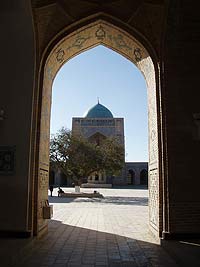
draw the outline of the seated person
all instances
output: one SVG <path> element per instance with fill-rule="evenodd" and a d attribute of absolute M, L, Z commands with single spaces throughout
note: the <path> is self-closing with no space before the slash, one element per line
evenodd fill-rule
<path fill-rule="evenodd" d="M 59 186 L 58 189 L 58 198 L 62 192 L 63 194 L 64 192 Z"/>

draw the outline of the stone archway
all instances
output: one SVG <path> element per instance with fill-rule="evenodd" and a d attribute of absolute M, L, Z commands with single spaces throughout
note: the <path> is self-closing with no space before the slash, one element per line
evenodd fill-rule
<path fill-rule="evenodd" d="M 37 216 L 35 228 L 36 233 L 47 227 L 47 221 L 42 218 L 42 209 L 47 198 L 48 184 L 49 160 L 50 117 L 51 107 L 51 100 L 52 84 L 55 77 L 61 66 L 73 57 L 84 51 L 101 44 L 119 53 L 134 63 L 143 74 L 147 83 L 148 93 L 148 111 L 149 117 L 148 121 L 149 125 L 149 203 L 150 215 L 149 220 L 151 230 L 158 236 L 162 229 L 162 203 L 161 198 L 162 194 L 159 173 L 159 144 L 159 138 L 158 133 L 161 132 L 158 127 L 160 120 L 158 111 L 160 106 L 156 83 L 159 79 L 158 74 L 158 66 L 154 65 L 151 57 L 143 45 L 131 35 L 125 31 L 104 20 L 99 20 L 82 27 L 61 39 L 53 48 L 47 58 L 44 66 L 43 81 L 41 90 L 41 117 L 40 124 L 39 147 L 39 164 L 38 177 L 37 200 Z"/>
<path fill-rule="evenodd" d="M 129 169 L 128 171 L 130 176 L 131 183 L 129 184 L 134 185 L 135 185 L 135 171 L 133 169 Z"/>

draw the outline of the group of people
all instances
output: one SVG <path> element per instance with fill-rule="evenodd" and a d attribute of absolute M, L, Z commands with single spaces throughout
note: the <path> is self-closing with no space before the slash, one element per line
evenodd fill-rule
<path fill-rule="evenodd" d="M 49 187 L 50 193 L 51 198 L 52 197 L 53 189 L 54 189 L 53 185 L 50 185 Z M 64 192 L 59 186 L 58 189 L 58 198 L 62 192 L 63 194 Z"/>

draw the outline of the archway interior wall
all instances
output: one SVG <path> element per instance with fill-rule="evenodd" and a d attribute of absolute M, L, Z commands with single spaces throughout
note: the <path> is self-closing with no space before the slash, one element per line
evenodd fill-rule
<path fill-rule="evenodd" d="M 135 39 L 132 36 L 111 24 L 101 20 L 95 22 L 83 27 L 62 39 L 54 48 L 47 59 L 44 70 L 44 76 L 42 96 L 41 123 L 40 128 L 39 159 L 38 195 L 38 223 L 37 228 L 39 232 L 47 223 L 42 217 L 42 208 L 45 204 L 47 198 L 49 163 L 49 149 L 50 123 L 52 84 L 57 73 L 63 64 L 73 57 L 90 48 L 101 44 L 112 49 L 127 58 L 139 68 L 143 74 L 147 83 L 148 93 L 149 137 L 149 167 L 150 213 L 150 225 L 157 235 L 159 228 L 159 193 L 158 160 L 157 112 L 156 91 L 155 72 L 153 63 L 146 49 Z"/>
<path fill-rule="evenodd" d="M 148 135 L 149 141 L 148 139 L 149 149 L 149 166 L 148 164 L 149 172 L 149 179 L 148 183 L 149 187 L 149 213 L 150 217 L 149 223 L 150 221 L 151 230 L 156 234 L 162 231 L 162 197 L 161 186 L 159 176 L 159 155 L 158 146 L 159 148 L 158 139 L 158 108 L 157 110 L 158 105 L 156 89 L 155 72 L 154 67 L 152 61 L 150 57 L 143 59 L 138 63 L 140 69 L 143 73 L 146 80 L 147 86 L 148 111 Z"/>

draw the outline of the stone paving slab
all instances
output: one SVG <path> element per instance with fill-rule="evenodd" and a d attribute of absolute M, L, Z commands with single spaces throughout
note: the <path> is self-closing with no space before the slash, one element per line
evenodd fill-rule
<path fill-rule="evenodd" d="M 105 196 L 101 199 L 97 198 L 63 198 L 57 197 L 57 191 L 55 188 L 53 197 L 49 197 L 49 202 L 54 205 L 54 216 L 49 222 L 49 232 L 44 238 L 35 241 L 34 245 L 31 249 L 24 257 L 19 259 L 15 267 L 45 267 L 49 266 L 56 267 L 72 266 L 81 267 L 104 267 L 108 266 L 113 267 L 129 266 L 136 267 L 173 267 L 182 266 L 175 261 L 160 245 L 159 239 L 156 241 L 148 229 L 148 190 L 142 189 L 99 189 L 98 191 Z M 92 189 L 80 189 L 86 192 L 91 192 Z M 74 188 L 63 189 L 73 192 Z"/>

